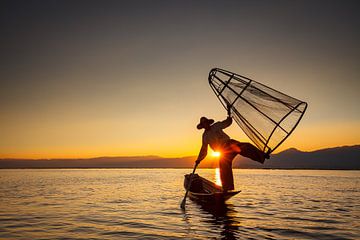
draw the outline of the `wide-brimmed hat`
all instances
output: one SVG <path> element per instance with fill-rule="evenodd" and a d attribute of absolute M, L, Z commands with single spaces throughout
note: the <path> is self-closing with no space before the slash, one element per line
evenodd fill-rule
<path fill-rule="evenodd" d="M 213 119 L 209 119 L 205 117 L 201 117 L 200 120 L 200 122 L 197 126 L 197 130 L 198 128 L 199 130 L 205 127 L 203 126 L 207 124 L 210 125 L 215 122 L 214 121 Z"/>

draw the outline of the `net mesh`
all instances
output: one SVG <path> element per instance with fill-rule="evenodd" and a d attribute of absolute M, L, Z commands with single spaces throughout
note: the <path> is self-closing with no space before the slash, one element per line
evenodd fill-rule
<path fill-rule="evenodd" d="M 260 150 L 271 153 L 289 136 L 296 127 L 305 112 L 307 107 L 307 103 L 289 96 L 246 77 L 221 69 L 215 68 L 210 71 L 209 76 L 209 84 L 222 104 L 225 108 L 230 107 L 232 115 L 234 119 L 246 134 Z"/>

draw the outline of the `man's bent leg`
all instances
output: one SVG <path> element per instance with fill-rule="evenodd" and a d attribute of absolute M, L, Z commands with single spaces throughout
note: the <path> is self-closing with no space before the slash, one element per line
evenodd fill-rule
<path fill-rule="evenodd" d="M 226 191 L 230 190 L 234 190 L 234 184 L 232 168 L 232 162 L 237 153 L 229 153 L 222 155 L 219 162 L 220 172 L 220 177 L 222 184 L 223 190 Z"/>

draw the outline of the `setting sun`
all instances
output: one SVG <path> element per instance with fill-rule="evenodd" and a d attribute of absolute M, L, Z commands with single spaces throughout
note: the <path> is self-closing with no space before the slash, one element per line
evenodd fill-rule
<path fill-rule="evenodd" d="M 213 152 L 212 155 L 214 157 L 220 157 L 221 153 L 219 152 Z"/>

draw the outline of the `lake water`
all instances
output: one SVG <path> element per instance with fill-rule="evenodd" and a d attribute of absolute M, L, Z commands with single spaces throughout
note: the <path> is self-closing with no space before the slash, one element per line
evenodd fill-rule
<path fill-rule="evenodd" d="M 236 185 L 242 192 L 228 201 L 226 206 L 216 211 L 207 209 L 188 199 L 185 213 L 178 207 L 184 195 L 183 182 L 183 175 L 189 173 L 192 169 L 72 169 L 32 170 L 0 170 L 0 239 L 180 239 L 340 239 L 360 239 L 360 171 L 277 170 L 234 170 Z M 215 169 L 201 169 L 196 172 L 209 179 L 214 180 Z"/>

